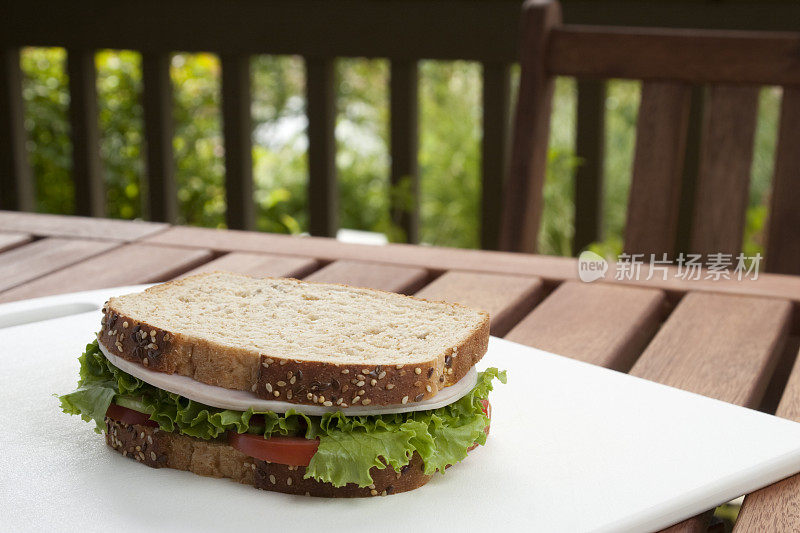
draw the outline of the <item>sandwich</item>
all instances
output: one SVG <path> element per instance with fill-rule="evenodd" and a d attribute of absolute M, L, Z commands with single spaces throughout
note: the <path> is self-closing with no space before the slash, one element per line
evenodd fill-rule
<path fill-rule="evenodd" d="M 324 497 L 351 497 L 388 495 L 418 488 L 448 467 L 465 459 L 469 450 L 486 443 L 490 417 L 489 393 L 495 378 L 505 383 L 505 373 L 493 367 L 478 373 L 475 366 L 488 349 L 489 314 L 459 305 L 429 301 L 376 290 L 275 278 L 260 279 L 217 271 L 161 284 L 138 293 L 110 298 L 103 307 L 99 332 L 80 357 L 80 379 L 76 390 L 60 397 L 62 411 L 95 423 L 97 433 L 105 433 L 106 444 L 126 457 L 152 467 L 187 470 L 203 476 L 224 477 L 270 491 Z"/>

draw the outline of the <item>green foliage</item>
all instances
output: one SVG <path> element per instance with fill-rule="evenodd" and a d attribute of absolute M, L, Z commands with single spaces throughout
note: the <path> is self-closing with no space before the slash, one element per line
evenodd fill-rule
<path fill-rule="evenodd" d="M 621 243 L 624 232 L 634 153 L 636 125 L 640 95 L 640 82 L 615 80 L 608 83 L 607 87 L 605 140 L 606 144 L 604 173 L 605 177 L 603 207 L 603 231 L 606 249 L 613 250 L 616 242 Z"/>
<path fill-rule="evenodd" d="M 765 232 L 768 215 L 768 205 L 770 193 L 770 187 L 774 170 L 775 153 L 780 110 L 781 90 L 775 87 L 767 87 L 760 90 L 759 113 L 755 135 L 753 160 L 752 165 L 750 194 L 746 217 L 743 251 L 747 257 L 753 257 L 757 253 L 764 255 Z"/>
<path fill-rule="evenodd" d="M 388 62 L 384 60 L 342 59 L 337 62 L 337 97 L 338 115 L 336 129 L 337 153 L 337 165 L 340 199 L 339 209 L 341 226 L 369 231 L 387 225 L 389 214 L 389 159 L 388 150 L 389 136 L 388 83 L 389 79 Z"/>
<path fill-rule="evenodd" d="M 481 71 L 476 63 L 420 61 L 420 109 L 421 241 L 444 246 L 479 247 L 480 212 Z M 388 64 L 385 60 L 341 59 L 337 62 L 337 120 L 336 131 L 340 226 L 385 233 L 392 242 L 405 239 L 402 229 L 391 223 L 391 202 L 408 207 L 413 196 L 407 180 L 392 188 L 389 183 L 389 121 Z M 254 186 L 258 229 L 273 232 L 298 233 L 307 230 L 307 150 L 304 65 L 301 57 L 259 56 L 252 59 Z M 211 54 L 174 54 L 171 69 L 174 94 L 175 151 L 180 223 L 215 227 L 225 226 L 224 151 L 221 134 L 219 60 Z M 143 217 L 143 131 L 141 101 L 142 82 L 139 54 L 126 51 L 101 51 L 96 55 L 102 159 L 105 169 L 109 216 L 124 218 Z M 68 115 L 69 98 L 65 70 L 66 53 L 61 49 L 28 48 L 22 52 L 23 90 L 30 156 L 37 187 L 37 209 L 42 212 L 71 213 L 74 209 Z M 574 224 L 574 171 L 581 162 L 574 156 L 576 83 L 567 79 L 556 80 L 539 250 L 545 254 L 570 255 Z M 616 255 L 621 248 L 633 156 L 640 87 L 638 82 L 609 81 L 606 108 L 606 151 L 602 241 L 590 247 L 602 255 Z M 773 162 L 780 98 L 780 89 L 762 89 L 744 247 L 748 255 L 761 251 Z"/>
<path fill-rule="evenodd" d="M 254 134 L 253 139 L 254 185 L 257 208 L 257 229 L 278 233 L 299 233 L 307 227 L 308 216 L 306 199 L 307 181 L 307 170 L 304 97 L 304 66 L 301 58 L 282 56 L 257 56 L 251 61 Z"/>
<path fill-rule="evenodd" d="M 96 55 L 98 101 L 105 103 L 100 106 L 98 116 L 100 129 L 103 133 L 101 140 L 101 158 L 106 171 L 108 216 L 128 219 L 142 217 L 142 200 L 140 186 L 144 163 L 142 158 L 143 142 L 143 120 L 140 94 L 142 90 L 140 54 L 128 51 L 102 51 Z"/>
<path fill-rule="evenodd" d="M 576 102 L 576 89 L 574 81 L 560 77 L 556 82 L 553 103 L 553 114 L 543 197 L 544 201 L 543 211 L 537 248 L 541 253 L 571 256 L 571 245 L 574 228 L 575 211 L 574 206 L 574 173 L 580 162 L 574 153 Z"/>
<path fill-rule="evenodd" d="M 173 115 L 175 126 L 173 145 L 177 164 L 176 171 L 179 207 L 179 222 L 187 224 L 214 227 L 224 226 L 225 204 L 224 175 L 224 148 L 222 142 L 220 108 L 220 63 L 216 57 L 210 54 L 177 54 L 172 57 L 171 76 L 173 87 Z"/>
<path fill-rule="evenodd" d="M 37 210 L 46 213 L 64 213 L 69 214 L 74 212 L 74 189 L 71 177 L 71 151 L 70 130 L 67 117 L 69 104 L 68 81 L 65 71 L 66 52 L 62 49 L 28 49 L 21 52 L 21 69 L 27 74 L 23 79 L 23 96 L 25 104 L 25 125 L 28 136 L 31 167 L 36 180 Z"/>
<path fill-rule="evenodd" d="M 430 244 L 464 247 L 479 247 L 480 191 L 480 67 L 473 63 L 423 61 L 420 65 L 420 147 L 421 209 L 421 240 Z"/>

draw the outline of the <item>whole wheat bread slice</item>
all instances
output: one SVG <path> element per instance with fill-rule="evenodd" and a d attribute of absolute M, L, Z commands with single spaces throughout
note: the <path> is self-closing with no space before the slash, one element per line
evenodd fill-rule
<path fill-rule="evenodd" d="M 223 271 L 192 276 L 153 287 L 144 292 L 111 298 L 104 307 L 99 341 L 111 352 L 154 370 L 188 376 L 198 381 L 231 389 L 254 391 L 260 397 L 297 403 L 347 406 L 355 404 L 390 405 L 422 401 L 461 379 L 486 352 L 489 334 L 489 314 L 455 304 L 434 302 L 377 290 L 276 278 L 257 279 Z"/>
<path fill-rule="evenodd" d="M 311 479 L 304 479 L 305 467 L 272 463 L 248 456 L 220 440 L 208 441 L 176 433 L 170 433 L 149 426 L 128 424 L 106 417 L 106 443 L 124 456 L 155 468 L 170 468 L 189 471 L 204 476 L 230 479 L 262 489 L 292 494 L 325 497 L 363 497 L 385 495 L 413 490 L 427 483 L 433 477 L 424 473 L 422 460 L 418 453 L 414 453 L 409 463 L 397 473 L 390 466 L 383 469 L 374 467 L 369 471 L 374 483 L 368 487 L 360 487 L 351 483 L 341 487 Z"/>

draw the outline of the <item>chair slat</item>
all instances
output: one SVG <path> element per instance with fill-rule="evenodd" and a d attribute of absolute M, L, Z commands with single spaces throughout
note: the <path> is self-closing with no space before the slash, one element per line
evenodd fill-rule
<path fill-rule="evenodd" d="M 504 189 L 504 208 L 501 220 L 500 249 L 505 250 L 531 252 L 535 251 L 539 228 L 545 170 L 547 161 L 547 151 L 553 87 L 553 81 L 541 59 L 545 54 L 550 31 L 561 22 L 561 13 L 559 4 L 553 2 L 545 4 L 526 3 L 522 23 L 522 41 L 520 49 L 521 72 L 519 94 L 515 116 L 511 161 L 508 181 Z"/>
<path fill-rule="evenodd" d="M 601 225 L 602 217 L 605 134 L 604 130 L 605 116 L 606 85 L 604 81 L 586 80 L 578 80 L 577 85 L 577 93 L 576 155 L 581 161 L 575 174 L 575 228 L 572 246 L 573 253 L 577 254 L 593 242 L 601 240 Z"/>
<path fill-rule="evenodd" d="M 627 371 L 632 365 L 650 339 L 656 332 L 666 305 L 666 296 L 662 290 L 630 288 L 599 283 L 564 282 L 504 337 L 510 340 L 583 361 L 621 371 Z"/>
<path fill-rule="evenodd" d="M 415 243 L 419 241 L 419 176 L 418 151 L 418 66 L 416 61 L 395 61 L 391 62 L 390 82 L 391 154 L 390 183 L 392 187 L 400 189 L 390 195 L 392 222 L 404 232 L 406 242 Z"/>
<path fill-rule="evenodd" d="M 24 125 L 22 87 L 22 75 L 20 67 L 20 50 L 16 48 L 2 49 L 2 65 L 0 65 L 0 148 L 0 184 L 0 209 L 9 209 L 30 211 L 35 210 L 34 183 L 26 147 L 27 135 Z"/>
<path fill-rule="evenodd" d="M 225 148 L 226 223 L 231 229 L 255 229 L 255 213 L 252 159 L 252 142 L 250 68 L 249 55 L 222 55 L 221 59 L 222 69 L 222 100 L 223 132 Z"/>
<path fill-rule="evenodd" d="M 638 116 L 636 145 L 625 233 L 625 251 L 629 253 L 660 254 L 667 253 L 671 256 L 675 250 L 681 185 L 691 90 L 688 85 L 670 82 L 645 82 L 642 87 L 641 100 Z"/>
<path fill-rule="evenodd" d="M 306 277 L 307 281 L 339 283 L 360 287 L 365 287 L 406 294 L 412 294 L 424 285 L 429 277 L 428 271 L 424 268 L 342 260 L 334 262 Z"/>
<path fill-rule="evenodd" d="M 544 293 L 544 284 L 540 278 L 529 276 L 515 276 L 459 271 L 448 271 L 418 292 L 415 296 L 429 300 L 448 301 L 487 311 L 491 318 L 491 335 L 503 336 L 531 309 L 540 301 Z"/>
<path fill-rule="evenodd" d="M 746 496 L 734 527 L 734 532 L 738 533 L 772 531 L 796 531 L 800 529 L 800 475 L 795 475 Z M 800 353 L 798 355 L 776 412 L 777 416 L 800 422 Z"/>
<path fill-rule="evenodd" d="M 800 274 L 800 88 L 784 88 L 772 194 L 768 238 L 766 248 L 766 271 L 787 274 Z"/>
<path fill-rule="evenodd" d="M 510 65 L 506 63 L 483 63 L 483 82 L 482 101 L 483 131 L 482 137 L 481 180 L 482 185 L 481 200 L 481 248 L 486 249 L 498 249 L 503 185 L 507 182 L 510 141 L 511 79 Z"/>
<path fill-rule="evenodd" d="M 210 250 L 175 247 L 165 247 L 135 243 L 130 243 L 87 260 L 78 262 L 0 294 L 0 301 L 6 302 L 14 300 L 123 285 L 164 281 L 212 257 Z"/>
<path fill-rule="evenodd" d="M 319 264 L 315 259 L 282 256 L 266 254 L 241 252 L 231 252 L 184 273 L 180 277 L 208 272 L 221 271 L 229 271 L 256 277 L 290 277 L 297 278 L 302 277 L 316 270 Z"/>
<path fill-rule="evenodd" d="M 699 85 L 691 86 L 690 109 L 687 130 L 679 210 L 679 216 L 676 241 L 677 245 L 677 251 L 688 251 L 691 234 L 691 221 L 694 210 L 694 199 L 699 167 L 704 112 L 707 88 Z"/>
<path fill-rule="evenodd" d="M 692 218 L 690 251 L 705 255 L 715 253 L 737 254 L 741 251 L 749 193 L 749 188 L 758 105 L 759 88 L 715 85 L 710 88 L 708 100 L 705 105 L 699 171 L 695 188 L 694 212 Z"/>
<path fill-rule="evenodd" d="M 308 195 L 309 233 L 318 236 L 335 236 L 338 226 L 338 202 L 337 179 L 335 160 L 335 125 L 336 117 L 334 60 L 327 58 L 306 58 L 306 88 L 309 148 L 308 153 L 309 177 Z"/>
<path fill-rule="evenodd" d="M 147 185 L 147 195 L 148 219 L 173 223 L 177 221 L 178 207 L 173 148 L 172 87 L 170 76 L 170 54 L 157 52 L 143 52 L 142 57 L 143 101 L 144 127 L 146 145 L 145 174 L 144 179 Z"/>
<path fill-rule="evenodd" d="M 70 97 L 69 113 L 71 130 L 75 208 L 75 214 L 99 217 L 104 216 L 106 209 L 106 203 L 104 181 L 100 155 L 100 140 L 98 120 L 95 59 L 93 50 L 69 49 L 67 56 L 67 67 Z"/>
<path fill-rule="evenodd" d="M 692 292 L 685 296 L 631 370 L 631 374 L 647 379 L 739 405 L 750 407 L 758 406 L 785 343 L 791 322 L 792 308 L 788 301 L 783 300 Z"/>
<path fill-rule="evenodd" d="M 57 238 L 45 238 L 3 253 L 0 265 L 0 291 L 4 291 L 93 256 L 116 247 L 120 243 L 109 241 Z"/>

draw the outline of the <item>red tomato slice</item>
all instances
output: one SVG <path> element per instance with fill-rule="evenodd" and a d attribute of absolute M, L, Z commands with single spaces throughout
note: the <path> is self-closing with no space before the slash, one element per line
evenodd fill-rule
<path fill-rule="evenodd" d="M 491 405 L 487 398 L 482 400 L 480 400 L 484 413 L 491 419 Z"/>
<path fill-rule="evenodd" d="M 159 427 L 157 422 L 150 420 L 149 415 L 111 403 L 106 413 L 106 416 L 116 421 L 130 425 L 140 425 L 154 427 Z"/>
<path fill-rule="evenodd" d="M 482 405 L 482 409 L 491 422 L 491 412 L 492 410 L 491 405 L 488 400 L 484 399 L 479 401 Z M 484 431 L 488 437 L 489 434 L 490 424 L 487 424 Z M 479 445 L 476 443 L 468 448 L 468 452 L 474 449 Z"/>
<path fill-rule="evenodd" d="M 271 462 L 293 466 L 308 466 L 319 445 L 319 441 L 297 437 L 276 437 L 266 438 L 262 436 L 230 431 L 228 435 L 229 444 L 233 447 L 246 455 Z"/>

